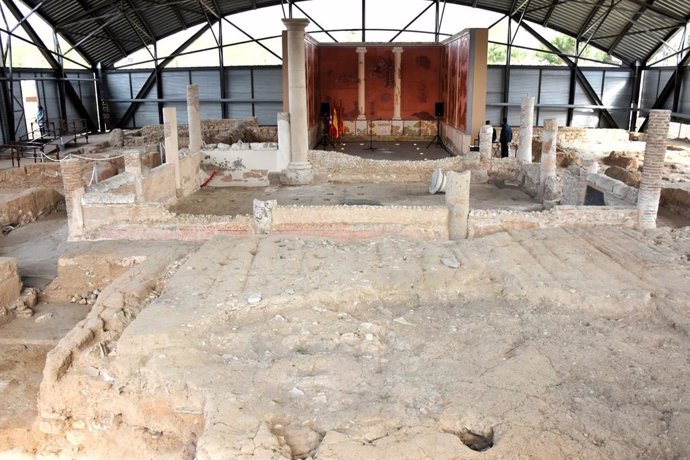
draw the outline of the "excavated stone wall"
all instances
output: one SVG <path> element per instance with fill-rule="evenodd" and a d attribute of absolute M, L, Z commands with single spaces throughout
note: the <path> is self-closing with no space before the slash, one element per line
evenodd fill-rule
<path fill-rule="evenodd" d="M 26 224 L 34 221 L 43 215 L 49 214 L 65 207 L 65 201 L 64 196 L 52 189 L 44 188 L 31 188 L 16 193 L 0 194 L 0 227 L 7 225 L 17 226 Z"/>
<path fill-rule="evenodd" d="M 448 210 L 445 206 L 430 207 L 408 206 L 315 206 L 308 207 L 300 206 L 275 206 L 273 210 L 273 219 L 270 233 L 277 235 L 302 235 L 349 238 L 367 238 L 390 235 L 420 238 L 425 240 L 436 239 L 448 240 Z"/>
<path fill-rule="evenodd" d="M 547 211 L 533 212 L 487 210 L 471 210 L 469 218 L 469 238 L 479 237 L 498 232 L 525 229 L 565 227 L 586 227 L 603 225 L 608 226 L 635 227 L 637 216 L 637 208 L 626 208 L 591 206 L 556 206 Z"/>

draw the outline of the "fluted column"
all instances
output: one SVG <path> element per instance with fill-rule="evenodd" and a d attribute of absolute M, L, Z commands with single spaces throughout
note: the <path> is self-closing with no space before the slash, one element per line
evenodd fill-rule
<path fill-rule="evenodd" d="M 394 47 L 392 50 L 394 56 L 394 107 L 393 120 L 401 120 L 401 55 L 403 51 L 403 47 Z"/>
<path fill-rule="evenodd" d="M 365 86 L 365 55 L 368 50 L 364 47 L 357 47 L 356 51 L 358 55 L 358 117 L 359 120 L 365 120 L 366 118 L 365 95 L 366 97 Z"/>
<path fill-rule="evenodd" d="M 287 30 L 288 68 L 288 99 L 290 119 L 291 160 L 282 177 L 283 182 L 288 185 L 305 185 L 311 183 L 313 176 L 312 166 L 308 161 L 309 138 L 308 133 L 307 102 L 305 60 L 305 28 L 309 24 L 309 20 L 301 18 L 285 18 L 283 22 Z"/>

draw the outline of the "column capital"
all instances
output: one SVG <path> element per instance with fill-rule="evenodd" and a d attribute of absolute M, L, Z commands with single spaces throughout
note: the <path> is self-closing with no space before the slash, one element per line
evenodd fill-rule
<path fill-rule="evenodd" d="M 393 47 L 392 50 L 393 53 L 398 54 L 402 53 L 403 52 L 403 48 L 401 47 Z"/>
<path fill-rule="evenodd" d="M 361 54 L 359 53 L 363 54 L 367 52 L 367 48 L 365 47 L 357 47 L 356 49 L 356 53 Z"/>
<path fill-rule="evenodd" d="M 292 31 L 304 31 L 304 30 L 310 22 L 307 18 L 283 18 L 282 21 L 285 26 L 287 30 Z"/>

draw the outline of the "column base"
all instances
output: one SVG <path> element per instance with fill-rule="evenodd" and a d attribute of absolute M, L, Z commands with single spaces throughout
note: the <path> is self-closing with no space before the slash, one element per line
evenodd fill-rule
<path fill-rule="evenodd" d="M 308 162 L 291 162 L 285 170 L 281 173 L 280 178 L 282 184 L 287 185 L 307 185 L 313 183 L 313 170 L 312 165 Z"/>
<path fill-rule="evenodd" d="M 358 114 L 357 120 L 367 120 L 366 115 L 364 115 L 360 114 L 359 116 Z"/>

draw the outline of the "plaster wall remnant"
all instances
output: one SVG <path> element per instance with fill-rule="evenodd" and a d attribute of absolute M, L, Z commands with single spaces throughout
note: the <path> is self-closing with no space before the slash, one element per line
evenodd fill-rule
<path fill-rule="evenodd" d="M 470 207 L 470 194 L 471 172 L 465 171 L 460 173 L 449 171 L 446 175 L 446 192 L 445 199 L 449 212 L 449 218 L 448 222 L 449 230 L 449 237 L 453 240 L 466 239 L 468 234 L 468 219 Z"/>
<path fill-rule="evenodd" d="M 358 120 L 366 120 L 366 109 L 365 105 L 366 101 L 365 94 L 366 96 L 365 85 L 366 81 L 365 64 L 365 55 L 367 51 L 366 47 L 359 47 L 355 49 L 358 56 Z"/>
<path fill-rule="evenodd" d="M 291 156 L 291 147 L 290 124 L 290 114 L 287 112 L 281 112 L 277 114 L 278 151 L 278 162 L 279 170 L 285 169 L 289 164 Z"/>
<path fill-rule="evenodd" d="M 22 283 L 18 272 L 16 259 L 9 257 L 0 257 L 0 313 L 4 312 L 4 309 L 8 307 L 17 300 L 21 293 Z M 0 324 L 2 319 L 0 316 Z"/>
<path fill-rule="evenodd" d="M 195 84 L 191 84 L 187 86 L 187 106 L 189 133 L 189 149 L 192 154 L 200 151 L 202 146 L 202 136 L 201 123 L 199 111 L 200 107 L 199 96 L 199 87 Z"/>
<path fill-rule="evenodd" d="M 68 239 L 73 240 L 81 236 L 83 232 L 84 224 L 84 219 L 82 203 L 82 199 L 85 193 L 85 185 L 82 176 L 82 161 L 77 158 L 70 158 L 61 161 L 61 171 L 65 196 L 68 225 Z"/>
<path fill-rule="evenodd" d="M 114 128 L 116 129 L 111 130 L 109 137 L 109 144 L 113 147 L 123 147 L 125 140 L 125 135 L 123 130 L 118 128 Z"/>
<path fill-rule="evenodd" d="M 253 199 L 253 211 L 257 233 L 262 234 L 269 234 L 271 231 L 273 219 L 273 210 L 277 205 L 277 201 L 273 200 L 261 201 L 263 200 Z"/>
<path fill-rule="evenodd" d="M 307 108 L 305 64 L 305 27 L 309 24 L 309 20 L 301 18 L 292 19 L 282 19 L 287 29 L 288 65 L 288 92 L 290 112 L 291 148 L 291 161 L 281 178 L 286 185 L 305 185 L 311 183 L 313 179 L 312 167 L 308 160 L 309 140 L 309 129 L 307 117 Z"/>
<path fill-rule="evenodd" d="M 401 120 L 401 56 L 403 51 L 403 47 L 394 47 L 392 50 L 394 57 L 394 99 L 393 116 L 393 120 Z"/>
<path fill-rule="evenodd" d="M 174 165 L 176 190 L 181 190 L 182 184 L 182 180 L 180 168 L 180 160 L 178 146 L 178 137 L 177 128 L 176 107 L 163 107 L 164 128 L 165 150 L 166 163 L 170 163 Z"/>
<path fill-rule="evenodd" d="M 492 143 L 493 127 L 489 125 L 484 125 L 480 128 L 479 139 L 479 150 L 480 156 L 482 160 L 489 160 L 492 156 Z"/>
<path fill-rule="evenodd" d="M 521 161 L 527 163 L 532 163 L 532 140 L 534 120 L 534 105 L 535 101 L 534 97 L 528 97 L 523 98 L 521 103 L 520 124 L 520 140 L 517 152 L 517 158 Z"/>
<path fill-rule="evenodd" d="M 638 202 L 638 228 L 643 229 L 655 229 L 661 191 L 663 170 L 666 152 L 671 111 L 667 110 L 653 110 L 649 113 L 647 133 L 647 139 L 644 158 L 643 170 L 639 189 Z"/>

